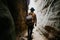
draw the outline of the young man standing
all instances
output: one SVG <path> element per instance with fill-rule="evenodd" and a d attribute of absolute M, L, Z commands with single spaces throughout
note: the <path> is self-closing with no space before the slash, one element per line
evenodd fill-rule
<path fill-rule="evenodd" d="M 31 40 L 33 38 L 31 37 L 34 26 L 34 23 L 36 27 L 36 22 L 37 22 L 36 18 L 36 14 L 34 13 L 35 9 L 33 8 L 30 9 L 31 11 L 26 18 L 27 19 L 29 19 L 25 21 L 27 21 L 28 29 L 28 40 Z"/>

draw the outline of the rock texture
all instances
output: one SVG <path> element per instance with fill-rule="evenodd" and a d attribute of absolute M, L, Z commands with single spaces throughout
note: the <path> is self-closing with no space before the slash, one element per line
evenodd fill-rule
<path fill-rule="evenodd" d="M 18 31 L 22 33 L 24 31 L 28 28 L 27 27 L 25 23 L 25 18 L 27 14 L 27 7 L 28 9 L 27 4 L 27 0 L 17 0 L 17 5 L 18 15 L 16 24 L 17 26 Z"/>
<path fill-rule="evenodd" d="M 4 2 L 0 0 L 0 40 L 16 40 L 15 27 L 14 21 L 12 16 L 8 8 L 4 3 Z"/>
<path fill-rule="evenodd" d="M 60 6 L 60 0 L 33 0 L 33 2 L 34 4 L 32 4 L 32 2 L 30 3 L 29 8 L 34 7 L 36 9 L 35 12 L 37 16 L 37 27 L 36 27 L 37 28 L 36 30 L 38 30 L 38 33 L 40 33 L 39 31 L 41 31 L 45 37 L 47 37 L 48 40 L 58 40 L 60 37 L 59 36 L 60 34 L 59 34 L 60 28 L 59 27 L 60 27 L 60 21 L 59 20 L 60 20 L 60 7 L 59 7 Z M 32 0 L 31 0 L 32 1 Z M 32 5 L 32 6 L 31 5 Z M 55 35 L 56 34 L 56 35 Z"/>
<path fill-rule="evenodd" d="M 25 18 L 27 14 L 28 5 L 27 7 L 28 3 L 27 5 L 27 0 L 0 0 L 0 27 L 1 25 L 0 29 L 1 29 L 3 30 L 0 30 L 1 32 L 0 36 L 0 40 L 16 40 L 16 32 L 20 37 L 22 35 L 23 36 L 27 28 L 26 24 L 25 23 Z"/>

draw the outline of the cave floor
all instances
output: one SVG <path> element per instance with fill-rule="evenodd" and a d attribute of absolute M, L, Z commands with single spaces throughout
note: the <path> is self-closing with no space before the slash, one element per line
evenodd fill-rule
<path fill-rule="evenodd" d="M 34 38 L 31 40 L 47 40 L 43 35 L 42 33 L 37 30 L 37 28 L 36 26 L 33 30 L 32 37 Z M 19 36 L 17 40 L 27 40 L 27 31 L 25 31 L 24 36 L 23 34 L 20 38 Z"/>

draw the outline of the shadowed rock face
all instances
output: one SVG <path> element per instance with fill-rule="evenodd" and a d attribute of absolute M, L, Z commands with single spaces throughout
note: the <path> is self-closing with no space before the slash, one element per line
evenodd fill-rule
<path fill-rule="evenodd" d="M 25 23 L 25 18 L 27 14 L 27 10 L 28 8 L 27 4 L 27 0 L 17 0 L 17 5 L 18 15 L 16 24 L 17 26 L 18 31 L 22 33 L 24 31 L 28 28 L 27 27 Z"/>
<path fill-rule="evenodd" d="M 25 22 L 25 17 L 27 13 L 27 1 L 23 0 L 1 0 L 0 3 L 0 27 L 1 25 L 0 29 L 3 29 L 1 30 L 0 31 L 1 31 L 0 35 L 0 39 L 2 40 L 6 40 L 4 39 L 9 40 L 16 40 L 16 32 L 19 33 L 25 34 L 21 32 L 25 31 L 23 30 L 27 30 L 25 29 L 27 28 Z M 15 29 L 16 27 L 16 31 Z"/>
<path fill-rule="evenodd" d="M 13 18 L 9 10 L 5 4 L 4 6 L 4 4 L 1 0 L 0 3 L 0 40 L 15 40 L 16 37 L 15 34 L 16 36 L 15 31 L 15 27 L 14 23 Z"/>
<path fill-rule="evenodd" d="M 16 29 L 16 33 L 23 32 L 23 30 L 27 29 L 26 28 L 25 19 L 25 15 L 26 17 L 28 7 L 27 6 L 27 0 L 5 0 L 7 1 L 3 0 L 4 4 L 8 7 L 11 13 L 15 23 Z"/>

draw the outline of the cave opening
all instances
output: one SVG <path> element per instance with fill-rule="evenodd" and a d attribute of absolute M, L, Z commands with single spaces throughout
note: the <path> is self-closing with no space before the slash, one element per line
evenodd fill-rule
<path fill-rule="evenodd" d="M 26 22 L 25 19 L 25 18 L 30 11 L 30 10 L 32 6 L 35 10 L 34 13 L 36 14 L 37 18 L 37 26 L 34 25 L 34 28 L 32 33 L 33 39 L 31 40 L 59 40 L 60 38 L 60 13 L 59 15 L 60 11 L 60 0 L 0 0 L 0 5 L 1 3 L 0 8 L 0 27 L 1 25 L 0 29 L 3 29 L 1 30 L 3 31 L 0 30 L 1 32 L 0 36 L 1 34 L 1 40 L 6 40 L 4 39 L 9 40 L 16 40 L 14 39 L 19 40 L 27 40 L 28 36 L 27 38 L 27 33 L 28 29 L 27 31 L 27 26 L 25 22 Z"/>

